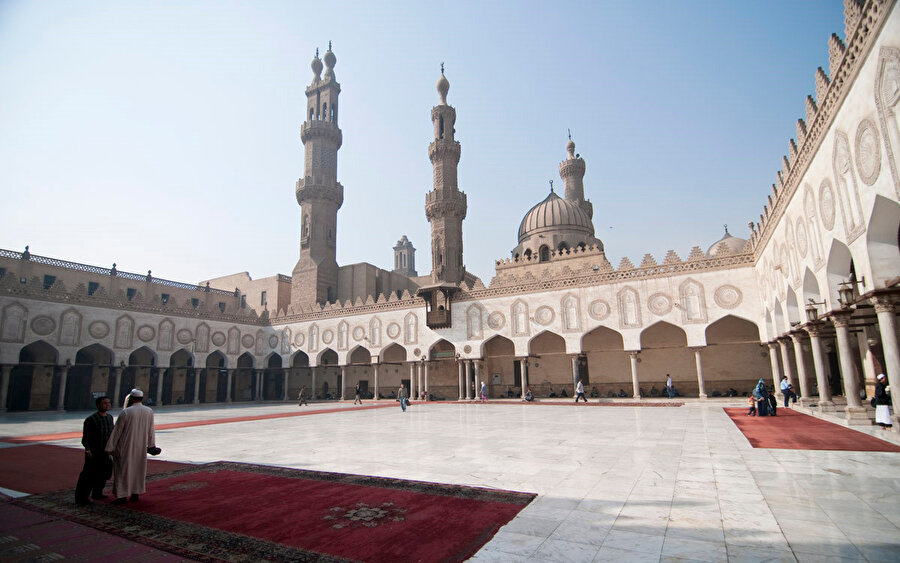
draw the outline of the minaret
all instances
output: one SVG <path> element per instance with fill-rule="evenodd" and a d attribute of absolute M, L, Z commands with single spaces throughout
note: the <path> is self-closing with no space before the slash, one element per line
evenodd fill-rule
<path fill-rule="evenodd" d="M 342 133 L 338 125 L 338 99 L 340 88 L 333 71 L 336 61 L 329 41 L 329 48 L 324 57 L 325 74 L 322 78 L 323 61 L 316 55 L 311 64 L 314 75 L 312 82 L 306 89 L 307 103 L 306 120 L 301 127 L 301 139 L 304 146 L 304 176 L 296 182 L 296 198 L 301 207 L 301 225 L 300 258 L 293 271 L 291 302 L 297 304 L 334 302 L 337 298 L 338 267 L 336 261 L 336 215 L 343 202 L 343 186 L 336 180 L 337 152 L 342 143 Z"/>
<path fill-rule="evenodd" d="M 585 172 L 585 162 L 580 156 L 575 154 L 575 144 L 571 138 L 571 133 L 569 133 L 569 139 L 566 145 L 567 155 L 567 159 L 563 161 L 559 164 L 559 170 L 560 176 L 564 183 L 565 189 L 565 199 L 577 205 L 583 209 L 590 219 L 593 215 L 593 210 L 592 205 L 589 200 L 585 200 L 584 193 L 583 179 Z"/>
<path fill-rule="evenodd" d="M 401 239 L 397 243 L 393 248 L 394 252 L 394 272 L 410 277 L 416 277 L 418 275 L 415 269 L 415 249 L 413 245 L 408 239 L 406 235 L 402 235 Z"/>
<path fill-rule="evenodd" d="M 434 189 L 426 194 L 426 216 L 431 225 L 432 270 L 431 275 L 434 281 L 454 284 L 462 281 L 464 275 L 463 258 L 462 221 L 466 217 L 467 205 L 466 194 L 458 190 L 457 168 L 460 157 L 460 143 L 454 140 L 456 112 L 454 108 L 447 104 L 447 94 L 449 90 L 449 82 L 444 75 L 443 64 L 440 77 L 437 83 L 437 89 L 440 96 L 440 103 L 432 109 L 431 116 L 434 126 L 434 140 L 429 146 L 429 156 L 433 166 L 433 181 Z"/>

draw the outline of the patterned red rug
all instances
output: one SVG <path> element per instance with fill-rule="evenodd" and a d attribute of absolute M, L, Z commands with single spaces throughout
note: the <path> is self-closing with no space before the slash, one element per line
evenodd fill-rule
<path fill-rule="evenodd" d="M 226 462 L 218 462 L 149 478 L 147 493 L 138 502 L 117 506 L 102 502 L 86 508 L 74 506 L 69 491 L 21 498 L 10 502 L 53 514 L 195 560 L 247 561 L 260 559 L 304 561 L 463 561 L 470 557 L 536 496 L 531 494 L 374 477 L 309 471 Z"/>
<path fill-rule="evenodd" d="M 789 409 L 778 408 L 776 417 L 767 416 L 761 417 L 747 416 L 748 408 L 724 408 L 725 412 L 754 448 L 814 450 L 856 451 L 877 452 L 900 452 L 900 447 L 888 442 L 858 431 Z"/>

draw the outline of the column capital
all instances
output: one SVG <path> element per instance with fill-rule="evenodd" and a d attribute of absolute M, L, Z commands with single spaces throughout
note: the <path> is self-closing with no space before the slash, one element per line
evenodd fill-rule
<path fill-rule="evenodd" d="M 625 351 L 631 358 L 636 358 L 642 352 L 639 350 L 627 350 Z"/>
<path fill-rule="evenodd" d="M 790 332 L 789 335 L 791 340 L 796 344 L 801 344 L 804 340 L 806 333 L 803 329 L 799 329 Z"/>
<path fill-rule="evenodd" d="M 895 308 L 894 302 L 896 297 L 892 295 L 877 295 L 870 298 L 870 303 L 874 306 L 876 313 L 881 313 L 894 312 Z"/>
<path fill-rule="evenodd" d="M 818 338 L 823 332 L 825 328 L 825 323 L 817 321 L 811 321 L 804 326 L 804 330 L 812 337 Z"/>
<path fill-rule="evenodd" d="M 706 349 L 707 346 L 703 345 L 705 346 L 692 346 L 688 348 L 696 353 L 699 352 L 700 352 Z"/>
<path fill-rule="evenodd" d="M 848 327 L 851 320 L 852 315 L 852 311 L 843 311 L 834 311 L 829 317 L 835 327 L 846 328 Z"/>
<path fill-rule="evenodd" d="M 773 351 L 780 346 L 779 339 L 775 339 L 767 342 L 766 345 Z"/>

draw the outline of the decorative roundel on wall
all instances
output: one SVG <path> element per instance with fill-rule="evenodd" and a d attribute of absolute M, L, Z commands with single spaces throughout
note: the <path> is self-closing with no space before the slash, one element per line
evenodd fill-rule
<path fill-rule="evenodd" d="M 278 336 L 276 335 L 270 335 L 268 342 L 270 348 L 274 349 L 278 346 L 279 340 Z"/>
<path fill-rule="evenodd" d="M 365 329 L 361 326 L 354 327 L 352 332 L 352 336 L 355 341 L 362 341 L 365 337 Z"/>
<path fill-rule="evenodd" d="M 601 298 L 590 303 L 588 310 L 589 316 L 595 320 L 601 321 L 609 316 L 611 309 L 609 304 Z"/>
<path fill-rule="evenodd" d="M 735 286 L 728 284 L 717 287 L 714 293 L 714 300 L 719 307 L 727 309 L 732 309 L 738 306 L 742 301 L 742 293 L 740 289 Z"/>
<path fill-rule="evenodd" d="M 472 352 L 472 347 L 469 345 L 465 345 L 463 349 L 464 352 L 467 353 L 467 354 Z"/>
<path fill-rule="evenodd" d="M 88 332 L 91 337 L 98 339 L 104 338 L 108 335 L 110 331 L 110 327 L 106 322 L 102 321 L 95 321 L 90 324 L 88 328 Z"/>
<path fill-rule="evenodd" d="M 302 333 L 297 333 L 294 337 L 294 344 L 298 347 L 303 345 L 305 340 L 304 334 Z"/>
<path fill-rule="evenodd" d="M 226 340 L 226 335 L 222 332 L 216 332 L 212 334 L 211 339 L 212 343 L 216 346 L 221 346 L 225 344 Z"/>
<path fill-rule="evenodd" d="M 249 334 L 244 334 L 241 339 L 241 343 L 244 348 L 251 348 L 255 345 L 255 340 L 254 336 Z"/>
<path fill-rule="evenodd" d="M 31 328 L 34 333 L 41 336 L 44 336 L 48 335 L 54 331 L 56 327 L 56 322 L 50 317 L 45 315 L 41 315 L 34 318 L 31 323 Z"/>
<path fill-rule="evenodd" d="M 140 326 L 137 330 L 137 337 L 143 342 L 148 342 L 152 340 L 155 336 L 156 332 L 153 326 L 145 325 Z"/>
<path fill-rule="evenodd" d="M 534 318 L 535 322 L 541 325 L 545 326 L 550 324 L 553 320 L 555 316 L 553 309 L 548 306 L 541 306 L 535 310 Z"/>
<path fill-rule="evenodd" d="M 826 179 L 821 183 L 819 198 L 821 218 L 826 229 L 832 230 L 835 223 L 835 203 L 834 192 L 830 181 Z"/>
<path fill-rule="evenodd" d="M 671 311 L 673 304 L 670 297 L 662 293 L 655 293 L 648 298 L 648 308 L 654 315 L 661 316 L 667 314 Z"/>
<path fill-rule="evenodd" d="M 802 217 L 797 219 L 796 224 L 796 233 L 797 249 L 801 257 L 805 257 L 808 250 L 808 241 L 805 221 Z"/>
<path fill-rule="evenodd" d="M 880 172 L 881 166 L 881 156 L 879 144 L 879 136 L 875 125 L 870 119 L 865 119 L 860 124 L 857 130 L 856 139 L 856 164 L 861 178 L 865 184 L 870 186 L 874 184 Z"/>
<path fill-rule="evenodd" d="M 176 334 L 176 338 L 179 343 L 183 345 L 187 344 L 193 340 L 193 335 L 191 331 L 187 329 L 180 329 Z"/>
<path fill-rule="evenodd" d="M 421 356 L 422 352 L 421 349 L 417 348 L 415 348 L 413 352 L 414 356 L 418 357 Z"/>
<path fill-rule="evenodd" d="M 333 341 L 334 337 L 334 333 L 332 329 L 327 329 L 322 332 L 322 340 L 325 344 L 329 344 Z"/>
<path fill-rule="evenodd" d="M 494 330 L 498 330 L 502 329 L 505 325 L 506 321 L 504 314 L 498 311 L 496 311 L 489 314 L 487 321 L 489 327 Z"/>
<path fill-rule="evenodd" d="M 386 331 L 389 338 L 394 339 L 398 338 L 401 332 L 401 328 L 399 324 L 395 322 L 391 322 L 393 323 L 388 324 Z"/>

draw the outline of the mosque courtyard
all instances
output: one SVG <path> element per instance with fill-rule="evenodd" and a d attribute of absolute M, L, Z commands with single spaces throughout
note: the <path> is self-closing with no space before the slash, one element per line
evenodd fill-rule
<path fill-rule="evenodd" d="M 412 405 L 405 414 L 395 403 L 382 402 L 383 408 L 355 409 L 349 402 L 316 404 L 300 407 L 286 402 L 203 407 L 163 407 L 156 410 L 157 443 L 163 450 L 160 460 L 194 464 L 224 460 L 320 471 L 368 475 L 535 493 L 537 497 L 473 556 L 475 561 L 827 561 L 897 561 L 900 553 L 900 454 L 889 452 L 826 451 L 753 448 L 722 408 L 743 406 L 743 399 L 718 399 L 667 407 L 604 406 L 546 402 L 534 405 L 433 403 Z M 85 413 L 43 413 L 4 414 L 0 419 L 0 435 L 8 437 L 47 435 L 47 443 L 79 448 L 79 438 L 53 439 L 53 433 L 78 432 Z M 80 467 L 60 469 L 70 474 L 73 487 Z M 270 417 L 306 411 L 310 416 Z M 2 449 L 29 446 L 3 442 Z"/>

